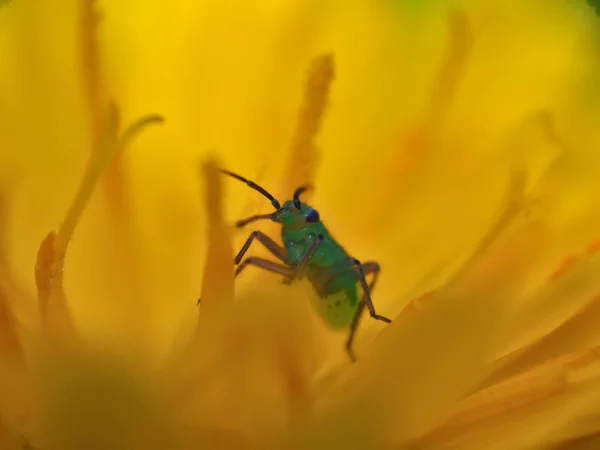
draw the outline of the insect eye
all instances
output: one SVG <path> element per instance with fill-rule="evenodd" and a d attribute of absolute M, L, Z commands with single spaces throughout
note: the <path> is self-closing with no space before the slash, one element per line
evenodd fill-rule
<path fill-rule="evenodd" d="M 320 218 L 319 215 L 318 211 L 317 211 L 314 209 L 310 209 L 306 215 L 305 217 L 305 221 L 308 223 L 313 223 L 318 222 Z"/>

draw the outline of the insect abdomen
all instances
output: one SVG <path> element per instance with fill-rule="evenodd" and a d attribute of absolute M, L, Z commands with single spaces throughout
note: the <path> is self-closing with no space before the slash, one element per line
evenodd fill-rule
<path fill-rule="evenodd" d="M 316 298 L 314 301 L 314 307 L 327 325 L 329 327 L 336 330 L 349 328 L 355 315 L 358 305 L 352 301 L 347 291 L 341 290 L 326 297 Z"/>
<path fill-rule="evenodd" d="M 346 272 L 339 275 L 331 277 L 331 273 L 326 269 L 315 270 L 314 268 L 308 272 L 308 278 L 315 290 L 319 295 L 314 302 L 314 306 L 319 314 L 331 329 L 341 329 L 349 327 L 354 317 L 358 303 L 358 296 L 357 281 L 354 272 Z"/>

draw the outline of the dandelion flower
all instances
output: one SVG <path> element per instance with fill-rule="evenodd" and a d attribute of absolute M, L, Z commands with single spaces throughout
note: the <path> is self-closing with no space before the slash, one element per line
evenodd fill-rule
<path fill-rule="evenodd" d="M 0 395 L 0 447 L 8 449 L 62 450 L 235 448 L 454 449 L 578 449 L 598 445 L 600 377 L 598 320 L 600 316 L 599 162 L 597 32 L 600 22 L 586 2 L 414 1 L 410 0 L 249 2 L 214 0 L 175 3 L 66 0 L 52 1 L 0 1 Z M 388 325 L 363 316 L 354 344 L 359 361 L 352 365 L 342 348 L 348 333 L 329 330 L 318 317 L 319 299 L 306 281 L 286 286 L 275 275 L 248 270 L 234 282 L 233 257 L 252 230 L 242 232 L 231 225 L 238 219 L 267 211 L 266 198 L 217 172 L 219 167 L 244 174 L 286 200 L 299 185 L 313 185 L 304 200 L 317 207 L 328 229 L 354 258 L 378 261 L 383 272 L 372 298 L 379 313 L 394 320 Z M 256 222 L 261 231 L 277 238 L 277 225 Z M 264 250 L 253 246 L 251 256 L 265 256 Z"/>

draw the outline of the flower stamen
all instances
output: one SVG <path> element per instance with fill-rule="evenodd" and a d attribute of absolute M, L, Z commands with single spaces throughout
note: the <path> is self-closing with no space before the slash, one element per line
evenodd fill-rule
<path fill-rule="evenodd" d="M 199 311 L 203 311 L 207 303 L 211 304 L 216 299 L 227 302 L 232 301 L 234 289 L 233 282 L 233 252 L 231 231 L 224 221 L 222 211 L 222 187 L 221 176 L 215 163 L 211 161 L 202 165 L 203 176 L 206 184 L 206 212 L 208 220 L 208 242 L 207 261 L 204 270 L 202 286 L 202 306 Z"/>
<path fill-rule="evenodd" d="M 284 191 L 290 191 L 303 184 L 310 183 L 313 179 L 318 156 L 315 138 L 320 128 L 327 104 L 330 89 L 334 76 L 333 54 L 324 54 L 314 59 L 310 69 L 308 79 L 305 87 L 303 103 L 299 112 L 295 135 L 291 145 L 291 153 L 284 183 Z"/>
<path fill-rule="evenodd" d="M 73 327 L 67 307 L 63 284 L 63 271 L 68 245 L 72 238 L 76 226 L 96 187 L 101 176 L 111 162 L 130 142 L 144 128 L 151 124 L 162 123 L 163 117 L 156 115 L 151 115 L 141 118 L 128 128 L 120 139 L 117 138 L 118 130 L 118 111 L 116 105 L 112 104 L 110 108 L 99 150 L 91 155 L 84 177 L 61 225 L 57 233 L 51 231 L 42 242 L 38 253 L 35 270 L 35 276 L 42 327 L 53 334 L 64 335 L 65 332 L 72 336 Z"/>
<path fill-rule="evenodd" d="M 83 81 L 86 94 L 87 104 L 91 126 L 91 130 L 93 146 L 93 151 L 98 151 L 98 144 L 101 137 L 103 116 L 102 112 L 103 94 L 103 85 L 101 73 L 98 39 L 98 26 L 101 17 L 96 8 L 96 0 L 81 0 L 80 31 L 80 50 Z"/>

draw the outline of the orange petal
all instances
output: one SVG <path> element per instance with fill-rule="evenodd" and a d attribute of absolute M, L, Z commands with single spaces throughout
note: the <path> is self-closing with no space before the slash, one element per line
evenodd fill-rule
<path fill-rule="evenodd" d="M 19 436 L 18 433 L 7 424 L 0 420 L 0 447 L 4 450 L 30 450 L 27 439 L 23 436 Z"/>
<path fill-rule="evenodd" d="M 17 428 L 21 428 L 27 425 L 23 419 L 29 410 L 29 385 L 27 361 L 20 335 L 21 331 L 8 303 L 5 293 L 0 288 L 0 413 L 7 424 Z"/>
<path fill-rule="evenodd" d="M 3 289 L 0 286 L 0 350 L 2 354 L 3 363 L 9 361 L 12 363 L 24 363 L 24 358 L 23 349 L 19 338 L 17 334 L 16 321 L 9 304 L 7 296 Z"/>

